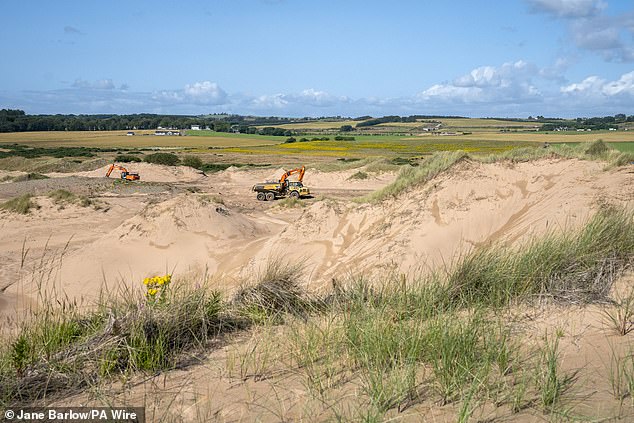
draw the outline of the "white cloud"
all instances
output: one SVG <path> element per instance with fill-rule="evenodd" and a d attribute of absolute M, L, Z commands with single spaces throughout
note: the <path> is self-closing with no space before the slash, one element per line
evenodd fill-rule
<path fill-rule="evenodd" d="M 598 54 L 608 61 L 630 62 L 634 61 L 634 13 L 630 12 L 617 15 L 606 15 L 603 11 L 607 4 L 597 0 L 526 0 L 529 5 L 534 12 L 543 13 L 558 18 L 565 19 L 571 42 L 580 49 L 590 51 Z"/>
<path fill-rule="evenodd" d="M 587 92 L 597 93 L 601 91 L 601 87 L 604 85 L 605 81 L 597 76 L 591 76 L 586 78 L 582 81 L 578 83 L 573 83 L 569 85 L 561 87 L 560 90 L 563 93 L 589 93 Z"/>
<path fill-rule="evenodd" d="M 619 80 L 615 81 L 609 82 L 603 87 L 603 91 L 605 95 L 611 96 L 625 94 L 634 95 L 634 71 L 625 74 L 621 76 Z"/>
<path fill-rule="evenodd" d="M 548 80 L 552 80 L 561 82 L 565 82 L 564 72 L 569 68 L 576 62 L 576 58 L 572 56 L 563 57 L 557 58 L 553 64 L 540 69 L 539 72 L 539 76 L 543 78 Z"/>
<path fill-rule="evenodd" d="M 546 13 L 557 17 L 570 18 L 588 17 L 593 16 L 601 12 L 606 7 L 606 3 L 600 0 L 526 0 L 530 7 L 535 12 Z"/>
<path fill-rule="evenodd" d="M 213 104 L 223 104 L 226 100 L 227 96 L 226 92 L 219 87 L 217 83 L 208 81 L 201 82 L 197 82 L 193 84 L 189 84 L 185 86 L 184 91 L 185 96 L 198 102 Z"/>
<path fill-rule="evenodd" d="M 540 73 L 535 66 L 520 60 L 512 63 L 505 63 L 499 67 L 487 66 L 477 67 L 467 74 L 454 79 L 451 83 L 435 84 L 422 92 L 417 96 L 423 101 L 433 99 L 437 101 L 458 102 L 468 103 L 473 102 L 513 102 L 523 100 L 537 99 L 540 95 L 539 90 L 532 84 L 532 78 Z"/>
<path fill-rule="evenodd" d="M 158 102 L 186 104 L 211 105 L 219 105 L 226 104 L 228 99 L 227 93 L 215 82 L 205 81 L 185 85 L 184 89 L 180 90 L 166 90 L 153 93 L 153 98 Z"/>
<path fill-rule="evenodd" d="M 205 81 L 188 84 L 179 90 L 166 90 L 154 92 L 138 92 L 121 89 L 98 89 L 94 87 L 110 87 L 115 84 L 100 82 L 75 81 L 76 88 L 46 91 L 31 91 L 16 93 L 0 92 L 0 103 L 7 107 L 24 109 L 29 113 L 139 113 L 204 114 L 218 112 L 264 115 L 295 116 L 341 116 L 435 114 L 473 116 L 524 117 L 531 115 L 542 115 L 566 117 L 608 115 L 634 109 L 634 71 L 612 79 L 595 75 L 570 83 L 562 83 L 544 76 L 546 70 L 521 60 L 496 66 L 480 66 L 451 81 L 434 84 L 418 94 L 396 98 L 376 97 L 349 98 L 332 94 L 322 90 L 311 88 L 292 93 L 250 95 L 239 93 L 227 93 L 216 83 Z M 563 63 L 555 62 L 552 67 L 563 67 Z"/>
<path fill-rule="evenodd" d="M 298 94 L 293 94 L 286 96 L 288 100 L 294 103 L 319 107 L 327 107 L 332 105 L 345 103 L 350 100 L 346 97 L 340 97 L 332 95 L 327 92 L 313 89 L 313 87 L 302 91 Z"/>
<path fill-rule="evenodd" d="M 252 99 L 249 103 L 257 109 L 280 109 L 286 107 L 289 103 L 285 98 L 285 94 L 276 94 L 272 95 L 262 95 Z"/>
<path fill-rule="evenodd" d="M 75 88 L 86 89 L 109 90 L 116 89 L 115 85 L 112 79 L 104 79 L 93 81 L 89 81 L 81 79 L 76 79 L 71 86 Z"/>
<path fill-rule="evenodd" d="M 634 71 L 622 75 L 618 80 L 612 81 L 607 81 L 595 75 L 586 78 L 580 82 L 561 87 L 560 91 L 564 94 L 571 95 L 609 99 L 619 98 L 629 100 L 630 104 L 634 98 Z"/>

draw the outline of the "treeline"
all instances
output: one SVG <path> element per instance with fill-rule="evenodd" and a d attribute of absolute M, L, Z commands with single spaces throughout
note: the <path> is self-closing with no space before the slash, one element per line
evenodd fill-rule
<path fill-rule="evenodd" d="M 613 116 L 596 117 L 586 118 L 577 118 L 573 120 L 554 119 L 542 120 L 547 122 L 540 127 L 540 131 L 552 131 L 559 128 L 578 129 L 607 130 L 611 128 L 616 128 L 620 124 L 628 122 L 634 122 L 634 115 L 627 116 L 624 114 L 617 114 Z"/>
<path fill-rule="evenodd" d="M 275 125 L 297 122 L 307 122 L 326 119 L 337 121 L 346 119 L 339 116 L 334 117 L 310 118 L 261 117 L 224 114 L 217 114 L 201 116 L 181 115 L 135 114 L 124 115 L 108 114 L 86 115 L 27 115 L 23 110 L 1 109 L 0 114 L 0 132 L 51 131 L 98 131 L 121 130 L 142 130 L 155 129 L 159 127 L 170 128 L 187 129 L 194 125 L 198 125 L 204 129 L 208 128 L 217 132 L 228 132 L 235 131 L 243 133 L 260 133 L 254 126 Z M 288 136 L 288 131 L 273 131 L 267 128 L 264 135 L 273 135 Z"/>
<path fill-rule="evenodd" d="M 453 118 L 464 118 L 459 116 L 439 116 L 417 115 L 413 115 L 401 117 L 402 116 L 391 115 L 393 116 L 385 116 L 378 118 L 373 118 L 370 116 L 364 116 L 356 118 L 356 120 L 363 120 L 363 122 L 359 122 L 356 126 L 358 128 L 378 125 L 384 123 L 391 123 L 398 122 L 413 123 L 419 120 L 424 119 Z"/>
<path fill-rule="evenodd" d="M 197 123 L 200 119 L 188 116 L 143 114 L 121 115 L 28 115 L 22 110 L 1 109 L 0 114 L 0 132 L 50 131 L 99 131 L 145 129 L 154 129 L 159 126 L 185 128 Z M 226 125 L 228 131 L 231 126 Z"/>

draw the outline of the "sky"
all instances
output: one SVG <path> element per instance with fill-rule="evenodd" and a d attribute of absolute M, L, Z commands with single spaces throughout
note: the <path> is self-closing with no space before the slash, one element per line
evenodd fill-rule
<path fill-rule="evenodd" d="M 265 116 L 311 116 L 456 115 L 474 117 L 571 117 L 634 114 L 634 0 L 463 0 L 443 1 L 399 0 L 385 1 L 363 0 L 137 0 L 0 0 L 3 20 L 0 26 L 0 108 L 24 109 L 28 114 L 62 114 L 135 113 L 188 114 L 232 113 Z"/>

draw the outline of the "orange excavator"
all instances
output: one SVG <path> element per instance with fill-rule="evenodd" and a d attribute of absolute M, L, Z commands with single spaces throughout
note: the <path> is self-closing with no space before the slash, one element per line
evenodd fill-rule
<path fill-rule="evenodd" d="M 280 179 L 279 182 L 267 182 L 254 185 L 252 191 L 256 192 L 256 198 L 261 201 L 271 201 L 277 198 L 289 196 L 293 198 L 297 198 L 310 196 L 310 190 L 306 187 L 304 187 L 302 182 L 305 172 L 305 167 L 303 167 L 290 170 L 285 172 Z M 299 173 L 298 180 L 296 181 L 290 181 L 287 179 L 295 173 Z"/>
<path fill-rule="evenodd" d="M 287 178 L 296 173 L 299 173 L 298 180 L 298 182 L 302 182 L 305 172 L 305 166 L 300 167 L 302 168 L 298 168 L 287 171 L 283 174 L 279 182 L 281 185 L 285 185 L 289 182 L 286 182 Z"/>
<path fill-rule="evenodd" d="M 111 172 L 116 169 L 121 171 L 121 179 L 127 180 L 131 181 L 140 180 L 140 176 L 138 173 L 130 172 L 125 168 L 121 166 L 114 164 L 112 164 L 109 168 L 106 174 L 106 177 L 110 177 Z"/>

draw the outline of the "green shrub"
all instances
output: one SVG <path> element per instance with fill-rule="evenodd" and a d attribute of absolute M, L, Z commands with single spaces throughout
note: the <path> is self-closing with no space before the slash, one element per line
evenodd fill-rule
<path fill-rule="evenodd" d="M 142 161 L 140 157 L 137 157 L 132 155 L 126 154 L 127 155 L 120 154 L 122 155 L 117 155 L 114 160 L 116 162 L 122 162 L 126 163 L 135 162 L 140 162 Z"/>
<path fill-rule="evenodd" d="M 170 166 L 174 166 L 178 165 L 180 161 L 179 157 L 174 154 L 170 153 L 156 153 L 148 155 L 144 157 L 145 162 L 155 164 L 165 165 Z"/>
<path fill-rule="evenodd" d="M 183 158 L 182 165 L 185 166 L 191 167 L 196 169 L 200 169 L 203 167 L 203 163 L 201 159 L 199 157 L 188 155 Z"/>

